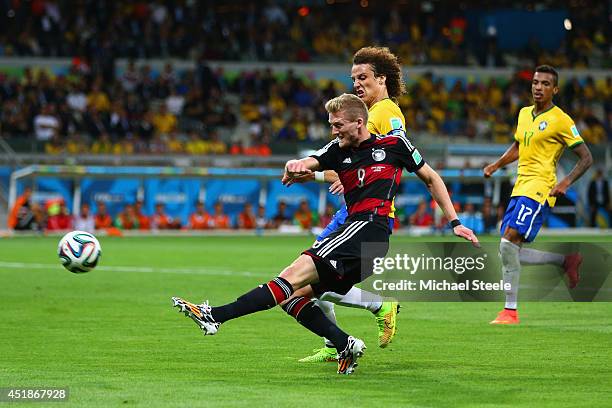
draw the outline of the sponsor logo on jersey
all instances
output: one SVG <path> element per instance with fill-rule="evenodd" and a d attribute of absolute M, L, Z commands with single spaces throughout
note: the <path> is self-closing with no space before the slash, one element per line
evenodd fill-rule
<path fill-rule="evenodd" d="M 577 129 L 575 125 L 572 125 L 570 128 L 573 136 L 576 137 L 580 137 L 579 131 Z"/>
<path fill-rule="evenodd" d="M 541 121 L 539 124 L 539 130 L 542 131 L 546 129 L 547 125 L 548 125 L 546 121 Z"/>
<path fill-rule="evenodd" d="M 372 172 L 382 172 L 385 167 L 383 166 L 372 166 L 371 168 Z"/>
<path fill-rule="evenodd" d="M 384 150 L 380 149 L 375 149 L 374 151 L 373 149 L 372 156 L 373 160 L 379 162 L 385 159 L 386 155 L 386 153 Z"/>
<path fill-rule="evenodd" d="M 349 164 L 353 163 L 352 162 L 350 157 L 348 157 L 344 159 L 342 163 Z"/>
<path fill-rule="evenodd" d="M 419 165 L 422 160 L 422 157 L 419 152 L 418 149 L 414 149 L 414 150 L 412 153 L 412 157 L 415 163 L 415 164 Z"/>

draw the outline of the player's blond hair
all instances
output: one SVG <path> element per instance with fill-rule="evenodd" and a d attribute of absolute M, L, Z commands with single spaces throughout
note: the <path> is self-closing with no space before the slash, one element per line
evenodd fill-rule
<path fill-rule="evenodd" d="M 403 79 L 403 75 L 400 63 L 398 57 L 391 52 L 388 47 L 363 47 L 354 54 L 353 61 L 353 65 L 367 64 L 371 65 L 375 78 L 383 75 L 386 77 L 385 84 L 387 88 L 387 92 L 390 98 L 395 100 L 402 95 L 406 93 L 406 87 Z"/>
<path fill-rule="evenodd" d="M 363 118 L 364 122 L 367 123 L 368 117 L 368 110 L 366 105 L 360 98 L 353 94 L 345 93 L 330 100 L 324 105 L 327 112 L 335 114 L 339 112 L 345 112 L 345 118 L 351 121 L 355 121 L 359 118 Z"/>

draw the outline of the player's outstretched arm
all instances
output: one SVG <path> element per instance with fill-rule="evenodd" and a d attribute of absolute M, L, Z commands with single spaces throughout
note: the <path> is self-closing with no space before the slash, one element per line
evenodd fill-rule
<path fill-rule="evenodd" d="M 332 170 L 326 170 L 322 172 L 315 172 L 306 174 L 293 178 L 290 182 L 286 184 L 288 186 L 292 184 L 299 183 L 304 183 L 313 181 L 317 181 L 324 182 L 332 184 L 332 186 L 338 182 L 339 178 L 336 172 Z M 331 186 L 329 190 L 333 192 Z"/>
<path fill-rule="evenodd" d="M 484 167 L 483 172 L 485 178 L 491 177 L 494 172 L 503 167 L 517 160 L 519 153 L 519 144 L 515 141 L 497 161 Z"/>
<path fill-rule="evenodd" d="M 557 197 L 565 194 L 570 185 L 583 175 L 593 163 L 593 159 L 590 151 L 586 145 L 583 143 L 574 148 L 572 151 L 580 158 L 570 173 L 565 177 L 553 188 L 549 194 L 551 196 Z"/>
<path fill-rule="evenodd" d="M 445 184 L 436 171 L 431 168 L 428 164 L 424 164 L 420 169 L 416 171 L 416 175 L 425 183 L 433 198 L 440 207 L 447 218 L 452 222 L 456 220 L 459 221 Z M 472 230 L 460 224 L 453 226 L 453 233 L 457 236 L 461 237 L 473 243 L 474 247 L 480 247 L 478 239 Z"/>
<path fill-rule="evenodd" d="M 307 157 L 297 160 L 290 160 L 286 163 L 282 181 L 283 185 L 289 185 L 293 183 L 295 179 L 301 177 L 313 174 L 314 171 L 319 170 L 320 166 L 319 161 L 312 157 Z"/>

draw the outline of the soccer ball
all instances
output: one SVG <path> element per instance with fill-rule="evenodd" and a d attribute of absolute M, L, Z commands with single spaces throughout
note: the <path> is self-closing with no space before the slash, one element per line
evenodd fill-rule
<path fill-rule="evenodd" d="M 72 231 L 63 236 L 58 245 L 58 255 L 64 267 L 71 272 L 76 273 L 83 273 L 92 270 L 97 264 L 101 255 L 101 247 L 97 239 L 90 233 L 82 231 Z"/>

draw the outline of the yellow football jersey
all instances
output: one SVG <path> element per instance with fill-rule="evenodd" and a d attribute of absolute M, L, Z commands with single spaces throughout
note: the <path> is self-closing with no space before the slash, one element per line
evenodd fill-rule
<path fill-rule="evenodd" d="M 394 103 L 391 99 L 387 98 L 377 102 L 369 108 L 367 128 L 370 133 L 379 134 L 386 134 L 393 130 L 400 128 L 406 131 L 405 119 L 398 105 Z"/>
<path fill-rule="evenodd" d="M 519 111 L 517 128 L 514 138 L 519 143 L 518 176 L 511 196 L 526 196 L 542 204 L 547 200 L 550 207 L 554 206 L 556 197 L 549 197 L 549 193 L 556 184 L 556 166 L 559 158 L 566 147 L 572 148 L 584 142 L 571 118 L 557 106 L 553 105 L 553 107 L 535 116 L 533 114 L 534 106 L 524 107 Z"/>
<path fill-rule="evenodd" d="M 405 119 L 398 105 L 394 103 L 391 99 L 387 98 L 377 102 L 369 108 L 367 128 L 370 133 L 379 134 L 386 134 L 393 130 L 402 128 L 400 129 L 406 131 Z M 394 202 L 392 202 L 389 217 L 394 218 L 395 217 L 394 213 L 395 211 Z"/>

